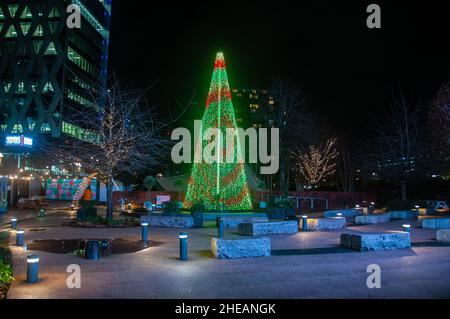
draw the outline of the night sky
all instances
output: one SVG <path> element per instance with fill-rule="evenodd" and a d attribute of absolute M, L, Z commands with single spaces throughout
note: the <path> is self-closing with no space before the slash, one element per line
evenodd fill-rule
<path fill-rule="evenodd" d="M 443 2 L 420 1 L 296 1 L 298 5 L 282 1 L 263 2 L 259 1 L 190 1 L 183 4 L 167 1 L 117 0 L 113 3 L 110 57 L 111 67 L 124 83 L 137 87 L 145 87 L 157 81 L 150 93 L 152 101 L 162 111 L 170 109 L 175 110 L 176 100 L 186 102 L 194 91 L 201 108 L 204 104 L 216 51 L 224 50 L 231 87 L 245 88 L 267 88 L 272 77 L 284 77 L 303 86 L 310 107 L 325 116 L 340 134 L 357 135 L 369 125 L 372 114 L 382 115 L 387 108 L 389 95 L 400 85 L 406 95 L 425 105 L 444 81 L 450 78 L 450 15 Z M 366 8 L 371 2 L 381 5 L 382 30 L 368 29 L 366 25 Z"/>

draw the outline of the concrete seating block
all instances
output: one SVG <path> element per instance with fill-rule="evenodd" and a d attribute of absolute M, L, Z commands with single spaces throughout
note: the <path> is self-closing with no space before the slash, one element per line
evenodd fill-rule
<path fill-rule="evenodd" d="M 146 222 L 152 227 L 164 227 L 185 228 L 189 228 L 193 227 L 194 220 L 192 216 L 163 216 L 148 215 L 144 216 L 141 216 L 141 223 Z"/>
<path fill-rule="evenodd" d="M 438 218 L 442 218 L 442 216 L 436 215 L 421 215 L 417 216 L 418 221 L 422 222 L 425 219 L 431 219 Z"/>
<path fill-rule="evenodd" d="M 342 228 L 346 226 L 346 218 L 342 217 L 333 217 L 331 218 L 309 218 L 307 219 L 308 231 L 312 231 L 329 230 L 338 229 Z M 300 224 L 301 229 L 303 229 L 303 219 L 302 221 L 301 219 Z"/>
<path fill-rule="evenodd" d="M 227 217 L 243 217 L 247 218 L 252 217 L 267 217 L 267 213 L 234 213 L 236 212 L 230 213 L 221 212 L 219 213 L 204 213 L 203 216 L 204 221 L 216 221 L 218 217 L 226 218 Z"/>
<path fill-rule="evenodd" d="M 351 248 L 351 234 L 343 233 L 345 234 L 341 234 L 340 239 L 340 245 L 343 247 L 352 249 Z"/>
<path fill-rule="evenodd" d="M 439 229 L 441 230 L 437 230 L 436 235 L 437 241 L 446 242 L 450 242 L 450 229 Z"/>
<path fill-rule="evenodd" d="M 450 227 L 450 218 L 431 218 L 427 219 L 423 219 L 422 222 L 422 228 L 427 229 L 449 229 Z"/>
<path fill-rule="evenodd" d="M 223 217 L 222 219 L 224 224 L 224 228 L 227 229 L 237 229 L 239 224 L 244 223 L 251 223 L 268 222 L 268 217 Z"/>
<path fill-rule="evenodd" d="M 397 220 L 410 219 L 414 218 L 415 215 L 416 217 L 416 213 L 412 211 L 392 211 L 388 212 L 390 215 L 390 219 L 393 220 Z"/>
<path fill-rule="evenodd" d="M 338 217 L 338 215 L 336 214 L 341 213 L 342 215 L 342 217 L 354 217 L 362 214 L 361 210 L 355 209 L 344 209 L 342 210 L 334 210 L 326 211 L 324 212 L 324 216 L 325 218 Z"/>
<path fill-rule="evenodd" d="M 251 223 L 243 223 L 239 224 L 238 229 L 239 234 L 243 235 L 252 236 L 260 236 L 274 234 L 292 234 L 298 232 L 298 222 L 293 220 L 291 221 L 265 222 Z"/>
<path fill-rule="evenodd" d="M 271 251 L 270 244 L 270 239 L 265 237 L 261 237 L 251 238 L 247 237 L 239 238 L 223 238 L 211 237 L 211 250 L 212 254 L 215 258 L 222 259 L 231 259 L 266 256 L 270 256 Z"/>
<path fill-rule="evenodd" d="M 390 214 L 388 213 L 384 214 L 380 214 L 368 215 L 356 216 L 355 219 L 355 223 L 358 224 L 375 224 L 389 222 L 390 220 Z"/>
<path fill-rule="evenodd" d="M 369 233 L 347 234 L 341 234 L 340 241 L 341 246 L 347 248 L 359 251 L 376 251 L 398 249 L 407 248 L 411 247 L 410 234 L 409 232 L 388 232 L 384 233 Z"/>

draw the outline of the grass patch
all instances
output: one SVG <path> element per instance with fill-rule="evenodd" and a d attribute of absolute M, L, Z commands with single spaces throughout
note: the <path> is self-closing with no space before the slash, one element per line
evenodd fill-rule
<path fill-rule="evenodd" d="M 11 256 L 10 252 L 8 248 L 8 244 L 9 232 L 0 232 L 0 299 L 5 299 L 10 285 L 13 280 L 14 280 L 13 273 L 12 265 Z"/>

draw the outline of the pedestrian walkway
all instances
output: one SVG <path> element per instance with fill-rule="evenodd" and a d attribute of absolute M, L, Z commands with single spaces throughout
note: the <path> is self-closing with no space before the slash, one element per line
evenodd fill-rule
<path fill-rule="evenodd" d="M 16 218 L 20 221 L 28 220 L 39 216 L 39 211 L 33 210 L 28 210 L 12 208 L 7 211 L 6 213 L 0 214 L 0 228 L 4 228 L 10 225 L 11 218 Z M 65 210 L 69 209 L 71 202 L 64 202 L 57 201 L 53 202 L 50 202 L 48 207 L 45 208 L 46 214 L 51 214 Z"/>
<path fill-rule="evenodd" d="M 435 232 L 417 227 L 417 222 L 411 221 L 412 227 L 411 233 L 413 242 L 420 242 L 419 246 L 408 249 L 363 253 L 338 249 L 341 230 L 305 232 L 289 235 L 271 235 L 272 256 L 231 260 L 219 260 L 211 257 L 210 247 L 211 237 L 218 233 L 215 228 L 191 229 L 187 230 L 189 238 L 189 260 L 179 261 L 179 228 L 150 228 L 149 239 L 161 245 L 133 253 L 117 254 L 97 260 L 87 260 L 74 255 L 35 251 L 40 257 L 40 282 L 33 284 L 26 283 L 26 255 L 32 253 L 14 245 L 14 238 L 10 238 L 15 277 L 7 298 L 218 298 L 435 298 L 450 298 L 450 283 L 446 278 L 450 264 L 450 247 L 436 247 L 426 243 L 435 241 Z M 25 243 L 41 239 L 73 239 L 102 238 L 140 240 L 140 227 L 95 229 L 55 226 L 32 232 L 32 227 L 41 226 L 59 218 L 55 214 L 45 219 L 29 219 L 25 225 Z M 382 289 L 369 289 L 366 284 L 368 267 L 371 263 L 379 265 L 383 274 Z M 380 231 L 399 230 L 404 220 L 380 224 L 355 226 L 344 231 Z M 67 267 L 74 264 L 79 265 L 81 272 L 81 288 L 71 289 L 67 286 Z"/>

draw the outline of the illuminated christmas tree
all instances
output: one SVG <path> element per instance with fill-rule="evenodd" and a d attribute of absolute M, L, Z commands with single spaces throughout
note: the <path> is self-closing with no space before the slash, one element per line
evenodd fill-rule
<path fill-rule="evenodd" d="M 204 136 L 209 129 L 218 129 L 218 134 L 213 136 L 209 140 L 199 139 L 196 144 L 195 151 L 195 159 L 203 158 L 194 162 L 191 175 L 189 181 L 184 206 L 190 208 L 197 202 L 203 202 L 206 208 L 210 210 L 220 210 L 224 209 L 237 210 L 245 210 L 252 209 L 252 204 L 243 162 L 241 158 L 241 152 L 239 140 L 237 136 L 237 126 L 231 96 L 223 53 L 217 52 L 211 83 L 201 124 L 200 136 Z M 207 149 L 209 145 L 217 145 L 211 152 L 211 159 L 205 161 L 203 150 Z M 236 130 L 236 134 L 227 140 L 226 133 L 227 128 Z"/>

